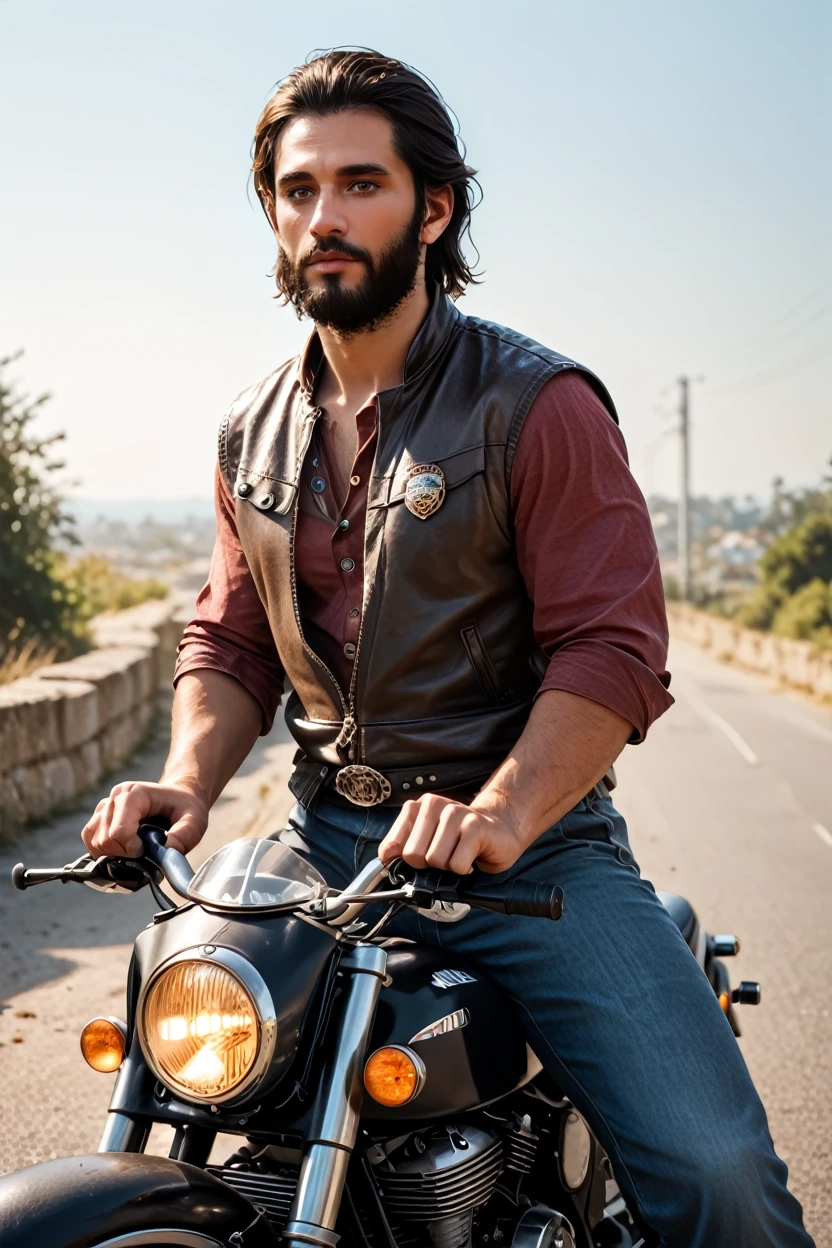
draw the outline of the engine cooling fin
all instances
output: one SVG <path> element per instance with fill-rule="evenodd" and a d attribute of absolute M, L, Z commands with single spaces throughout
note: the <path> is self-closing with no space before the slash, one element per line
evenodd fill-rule
<path fill-rule="evenodd" d="M 262 1209 L 279 1234 L 288 1221 L 290 1208 L 297 1188 L 297 1174 L 283 1175 L 234 1167 L 207 1166 L 206 1170 L 241 1194 L 253 1204 Z"/>
<path fill-rule="evenodd" d="M 444 1127 L 411 1136 L 405 1145 L 390 1156 L 372 1158 L 374 1177 L 382 1203 L 400 1248 L 412 1243 L 416 1228 L 421 1227 L 435 1248 L 463 1248 L 470 1243 L 473 1213 L 490 1200 L 503 1167 L 503 1145 L 493 1133 L 466 1124 L 463 1128 Z"/>

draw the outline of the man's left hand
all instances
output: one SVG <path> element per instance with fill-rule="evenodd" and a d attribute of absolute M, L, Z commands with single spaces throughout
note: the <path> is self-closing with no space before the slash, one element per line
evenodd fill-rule
<path fill-rule="evenodd" d="M 509 869 L 517 860 L 525 848 L 518 831 L 505 812 L 486 812 L 434 794 L 427 794 L 405 803 L 399 815 L 380 844 L 379 856 L 386 864 L 399 857 L 415 868 L 431 867 L 461 874 L 470 873 L 475 865 L 485 872 L 498 873 Z"/>

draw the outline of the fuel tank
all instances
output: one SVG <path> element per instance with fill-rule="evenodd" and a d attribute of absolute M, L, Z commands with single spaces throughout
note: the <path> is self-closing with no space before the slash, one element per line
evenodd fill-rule
<path fill-rule="evenodd" d="M 362 1112 L 362 1122 L 404 1123 L 439 1118 L 469 1110 L 498 1099 L 522 1084 L 540 1068 L 527 1048 L 525 1036 L 515 1009 L 490 982 L 461 960 L 425 946 L 402 944 L 389 947 L 387 970 L 391 983 L 382 989 L 368 1055 L 384 1045 L 403 1045 L 417 1053 L 424 1066 L 425 1078 L 421 1090 L 411 1102 L 399 1108 L 387 1108 L 365 1095 Z"/>

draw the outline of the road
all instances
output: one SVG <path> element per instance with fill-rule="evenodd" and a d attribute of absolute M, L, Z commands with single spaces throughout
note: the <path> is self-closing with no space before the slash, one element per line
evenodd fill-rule
<path fill-rule="evenodd" d="M 731 966 L 732 979 L 760 979 L 764 988 L 762 1005 L 740 1010 L 743 1052 L 767 1106 L 775 1145 L 790 1167 L 790 1185 L 804 1204 L 808 1225 L 820 1248 L 832 1248 L 832 1029 L 830 1018 L 832 925 L 832 714 L 798 696 L 784 693 L 678 643 L 670 657 L 676 706 L 654 727 L 644 745 L 626 750 L 618 768 L 617 803 L 628 819 L 633 847 L 644 874 L 658 886 L 687 895 L 710 931 L 739 933 L 743 950 Z M 0 1021 L 0 1063 L 4 1092 L 0 1142 L 0 1171 L 97 1147 L 112 1078 L 91 1073 L 80 1057 L 76 1039 L 85 1021 L 97 1013 L 123 1013 L 124 978 L 132 939 L 155 908 L 147 897 L 102 896 L 74 886 L 45 886 L 20 896 L 7 887 L 8 871 L 17 858 L 42 865 L 60 863 L 75 855 L 81 817 L 75 813 L 34 832 L 0 856 L 0 993 L 9 999 Z M 216 807 L 201 857 L 229 838 L 280 826 L 290 803 L 284 786 L 293 750 L 280 727 L 260 744 Z M 164 733 L 124 774 L 155 778 L 162 762 Z M 152 1136 L 152 1147 L 164 1150 L 168 1136 L 163 1130 Z"/>

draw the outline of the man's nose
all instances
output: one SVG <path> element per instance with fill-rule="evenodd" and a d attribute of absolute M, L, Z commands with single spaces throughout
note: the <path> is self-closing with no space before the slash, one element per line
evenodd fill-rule
<path fill-rule="evenodd" d="M 322 188 L 318 196 L 313 216 L 310 225 L 310 231 L 315 238 L 330 237 L 334 235 L 343 236 L 347 233 L 347 222 L 339 207 L 337 195 L 332 191 Z"/>

